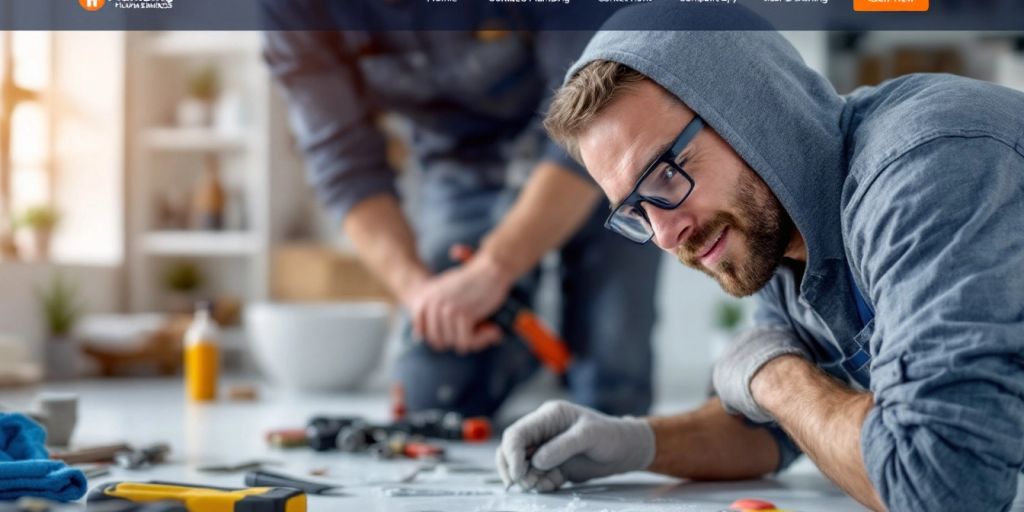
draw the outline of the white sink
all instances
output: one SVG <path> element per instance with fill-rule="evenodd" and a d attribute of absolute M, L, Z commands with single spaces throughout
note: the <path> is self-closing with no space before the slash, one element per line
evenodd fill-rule
<path fill-rule="evenodd" d="M 254 358 L 264 374 L 277 384 L 289 389 L 307 391 L 337 391 L 354 389 L 361 385 L 378 366 L 384 353 L 391 317 L 391 305 L 384 302 L 335 302 L 331 303 L 260 303 L 248 305 L 245 313 L 246 330 L 251 340 Z"/>

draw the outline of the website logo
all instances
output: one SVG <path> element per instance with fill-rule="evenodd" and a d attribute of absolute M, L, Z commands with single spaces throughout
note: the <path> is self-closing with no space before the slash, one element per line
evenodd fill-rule
<path fill-rule="evenodd" d="M 79 3 L 83 9 L 90 12 L 100 10 L 105 4 L 107 0 L 79 0 Z"/>

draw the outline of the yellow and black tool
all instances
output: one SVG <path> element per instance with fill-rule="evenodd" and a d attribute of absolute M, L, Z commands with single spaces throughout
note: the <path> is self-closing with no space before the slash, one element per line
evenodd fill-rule
<path fill-rule="evenodd" d="M 307 494 L 297 489 L 282 487 L 225 488 L 163 482 L 113 482 L 98 486 L 89 493 L 88 505 L 99 505 L 115 501 L 121 501 L 141 504 L 157 502 L 175 501 L 181 503 L 188 512 L 307 512 Z"/>

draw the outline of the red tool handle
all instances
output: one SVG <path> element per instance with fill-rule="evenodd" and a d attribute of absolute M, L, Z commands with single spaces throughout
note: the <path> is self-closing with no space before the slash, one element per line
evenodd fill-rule
<path fill-rule="evenodd" d="M 572 357 L 566 342 L 545 325 L 538 316 L 525 306 L 520 304 L 516 301 L 510 299 L 501 309 L 511 311 L 513 316 L 509 325 L 500 313 L 491 318 L 503 328 L 517 335 L 530 349 L 540 362 L 559 375 L 564 374 L 571 363 Z M 466 246 L 455 246 L 451 252 L 452 258 L 461 263 L 467 262 L 472 257 L 472 249 Z"/>
<path fill-rule="evenodd" d="M 514 320 L 513 329 L 529 346 L 536 357 L 554 372 L 559 375 L 564 374 L 571 363 L 572 357 L 566 343 L 546 327 L 538 317 L 529 310 L 524 308 L 519 311 Z"/>

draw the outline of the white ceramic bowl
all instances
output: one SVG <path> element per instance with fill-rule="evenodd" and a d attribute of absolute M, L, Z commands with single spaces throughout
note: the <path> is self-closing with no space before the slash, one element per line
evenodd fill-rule
<path fill-rule="evenodd" d="M 254 358 L 264 374 L 277 384 L 294 390 L 313 391 L 332 391 L 352 389 L 362 385 L 379 364 L 386 345 L 391 309 L 389 304 L 382 302 L 338 302 L 317 304 L 259 303 L 246 306 L 246 331 L 250 340 Z"/>

